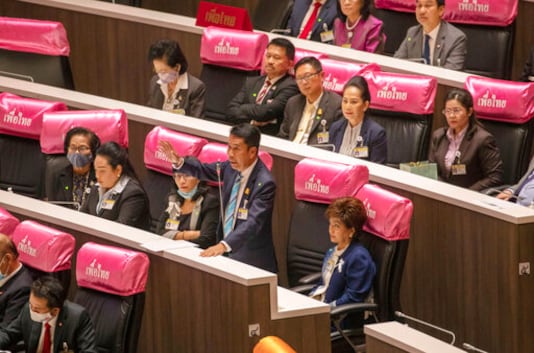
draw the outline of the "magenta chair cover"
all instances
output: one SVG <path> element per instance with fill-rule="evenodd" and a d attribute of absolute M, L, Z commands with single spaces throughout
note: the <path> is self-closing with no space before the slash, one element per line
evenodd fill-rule
<path fill-rule="evenodd" d="M 343 88 L 349 79 L 355 76 L 360 75 L 368 71 L 379 71 L 380 67 L 376 64 L 372 63 L 366 64 L 360 64 L 351 62 L 347 62 L 333 59 L 323 59 L 321 62 L 324 74 L 323 88 L 327 90 L 333 91 L 339 94 L 342 94 Z"/>
<path fill-rule="evenodd" d="M 328 58 L 328 55 L 325 53 L 312 51 L 299 48 L 295 48 L 295 54 L 293 63 L 295 64 L 301 59 L 305 57 L 311 56 L 316 58 L 321 61 L 324 59 Z M 263 75 L 265 74 L 263 66 L 263 60 L 262 63 L 262 67 L 261 74 Z M 292 66 L 290 70 L 290 74 L 294 75 L 294 71 Z M 264 61 L 265 57 L 263 57 Z"/>
<path fill-rule="evenodd" d="M 126 148 L 128 147 L 128 122 L 126 114 L 122 109 L 116 110 L 92 110 L 72 111 L 45 113 L 43 117 L 42 133 L 40 139 L 41 151 L 46 154 L 64 154 L 64 142 L 65 136 L 70 129 L 76 127 L 83 127 L 92 130 L 100 139 L 102 144 L 113 140 Z"/>
<path fill-rule="evenodd" d="M 356 197 L 362 201 L 367 209 L 368 219 L 364 226 L 364 230 L 391 241 L 396 240 L 409 239 L 410 235 L 410 224 L 413 211 L 413 205 L 411 200 L 384 189 L 376 185 L 366 184 L 357 191 Z"/>
<path fill-rule="evenodd" d="M 75 240 L 73 236 L 67 233 L 41 224 L 31 220 L 27 220 L 20 223 L 15 229 L 13 233 L 12 238 L 18 250 L 21 262 L 31 267 L 44 272 L 56 272 L 71 269 L 71 260 L 74 250 L 75 244 Z"/>
<path fill-rule="evenodd" d="M 6 210 L 4 208 L 0 207 L 0 233 L 10 236 L 13 232 L 20 222 L 18 218 L 17 218 L 11 214 Z"/>
<path fill-rule="evenodd" d="M 57 56 L 69 56 L 70 52 L 70 48 L 65 29 L 60 22 L 45 21 L 29 19 L 4 17 L 0 17 L 0 48 L 15 51 L 28 52 L 46 55 Z"/>
<path fill-rule="evenodd" d="M 78 286 L 92 289 L 120 296 L 129 296 L 146 291 L 145 290 L 148 274 L 149 260 L 146 254 L 132 250 L 89 242 L 83 245 L 78 251 L 76 261 L 76 277 Z"/>
<path fill-rule="evenodd" d="M 469 76 L 465 83 L 465 87 L 471 94 L 473 98 L 474 109 L 477 117 L 487 119 L 520 124 L 530 120 L 534 115 L 534 83 L 526 82 L 518 82 L 496 79 L 485 78 L 474 76 Z"/>
<path fill-rule="evenodd" d="M 269 41 L 268 36 L 264 33 L 259 33 L 230 29 L 215 27 L 207 27 L 203 32 L 201 40 L 200 56 L 202 64 L 209 64 L 247 71 L 260 70 L 264 52 Z"/>
<path fill-rule="evenodd" d="M 202 150 L 198 156 L 198 158 L 201 162 L 206 163 L 222 162 L 228 160 L 227 151 L 228 147 L 226 144 L 211 142 L 203 146 Z M 268 153 L 264 151 L 259 151 L 259 157 L 269 170 L 272 170 L 273 160 L 272 156 Z"/>
<path fill-rule="evenodd" d="M 351 196 L 355 196 L 357 192 L 362 186 L 368 182 L 369 172 L 366 166 L 357 164 L 349 165 L 308 158 L 305 158 L 298 163 L 295 168 L 294 185 L 295 198 L 299 200 L 325 204 L 330 204 L 332 200 L 340 197 Z"/>
<path fill-rule="evenodd" d="M 384 72 L 365 72 L 363 75 L 367 81 L 371 96 L 371 100 L 370 107 L 375 109 L 404 112 L 415 114 L 433 114 L 434 110 L 434 103 L 437 90 L 437 81 L 434 77 Z"/>
<path fill-rule="evenodd" d="M 170 142 L 180 156 L 198 156 L 203 146 L 207 143 L 206 139 L 174 131 L 161 126 L 156 126 L 148 133 L 145 139 L 144 157 L 144 161 L 146 168 L 168 175 L 173 175 L 171 161 L 167 159 L 165 155 L 158 150 L 158 142 L 163 140 Z"/>
<path fill-rule="evenodd" d="M 0 93 L 0 134 L 6 134 L 30 139 L 39 140 L 42 130 L 43 114 L 47 112 L 63 111 L 67 110 L 67 106 L 63 103 L 46 101 L 20 97 L 16 95 L 8 93 Z"/>
<path fill-rule="evenodd" d="M 517 16 L 518 0 L 447 0 L 443 19 L 450 22 L 476 25 L 495 26 L 506 26 L 511 24 Z M 412 0 L 374 0 L 375 8 L 403 12 L 415 12 L 416 1 Z"/>

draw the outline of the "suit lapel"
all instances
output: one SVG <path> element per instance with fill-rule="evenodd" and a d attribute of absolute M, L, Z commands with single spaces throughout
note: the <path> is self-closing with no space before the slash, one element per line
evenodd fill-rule
<path fill-rule="evenodd" d="M 300 103 L 295 105 L 296 109 L 294 114 L 294 118 L 292 121 L 290 128 L 289 136 L 289 140 L 293 141 L 295 137 L 301 120 L 304 109 L 306 105 L 306 98 L 305 96 L 301 94 L 300 97 Z"/>
<path fill-rule="evenodd" d="M 324 114 L 327 110 L 329 98 L 328 93 L 330 92 L 324 91 L 318 106 L 318 108 L 313 117 L 312 125 L 311 127 L 308 141 L 310 141 L 312 137 L 315 133 L 315 131 L 320 123 L 324 118 L 323 117 Z"/>

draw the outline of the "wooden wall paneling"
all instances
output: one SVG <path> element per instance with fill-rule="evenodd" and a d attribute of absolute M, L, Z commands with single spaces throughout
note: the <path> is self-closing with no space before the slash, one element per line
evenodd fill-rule
<path fill-rule="evenodd" d="M 530 224 L 519 225 L 518 254 L 517 263 L 513 268 L 511 276 L 517 278 L 518 294 L 512 305 L 516 306 L 515 311 L 510 314 L 517 313 L 518 320 L 516 329 L 519 334 L 519 339 L 517 352 L 526 352 L 532 350 L 534 340 L 532 336 L 531 328 L 534 321 L 534 300 L 532 300 L 534 291 L 534 264 L 531 259 L 534 259 L 534 225 Z M 530 274 L 519 276 L 519 263 L 528 262 L 530 266 Z M 501 293 L 507 290 L 506 283 L 503 283 L 503 287 L 500 288 Z"/>

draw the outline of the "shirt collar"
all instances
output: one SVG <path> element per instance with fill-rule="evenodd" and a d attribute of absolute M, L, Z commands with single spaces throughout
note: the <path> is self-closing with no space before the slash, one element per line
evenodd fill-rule
<path fill-rule="evenodd" d="M 435 41 L 437 37 L 441 24 L 441 21 L 432 31 L 428 33 L 424 33 L 424 30 L 423 32 L 423 36 L 425 35 L 429 35 L 432 40 Z"/>
<path fill-rule="evenodd" d="M 253 169 L 257 163 L 259 157 L 257 157 L 252 164 L 243 171 L 241 173 L 242 180 L 248 180 L 248 178 L 250 175 Z"/>
<path fill-rule="evenodd" d="M 4 287 L 2 286 L 7 283 L 10 279 L 20 271 L 22 267 L 22 265 L 23 264 L 19 263 L 19 266 L 11 273 L 4 278 L 5 279 L 0 280 L 0 287 Z"/>

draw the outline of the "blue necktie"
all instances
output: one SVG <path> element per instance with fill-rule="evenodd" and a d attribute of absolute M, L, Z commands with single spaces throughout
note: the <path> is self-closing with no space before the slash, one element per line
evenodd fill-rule
<path fill-rule="evenodd" d="M 425 59 L 425 63 L 429 65 L 431 65 L 430 56 L 430 45 L 429 40 L 430 42 L 430 36 L 427 34 L 426 33 L 424 40 L 423 55 L 423 59 Z"/>
<path fill-rule="evenodd" d="M 225 214 L 224 226 L 223 231 L 224 229 L 224 238 L 232 231 L 234 222 L 234 217 L 237 204 L 238 195 L 240 187 L 241 179 L 241 174 L 238 174 L 234 182 L 231 192 L 229 202 L 228 202 Z"/>

